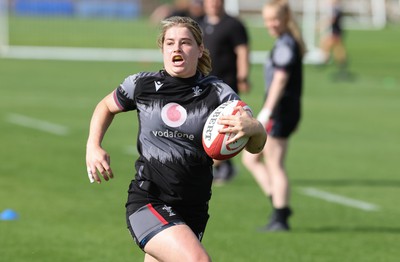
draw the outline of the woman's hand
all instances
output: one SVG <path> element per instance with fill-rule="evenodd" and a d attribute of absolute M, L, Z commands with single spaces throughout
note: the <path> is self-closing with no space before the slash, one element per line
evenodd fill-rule
<path fill-rule="evenodd" d="M 91 183 L 97 180 L 97 183 L 102 183 L 98 173 L 101 174 L 106 181 L 113 177 L 113 173 L 110 166 L 110 157 L 106 151 L 101 147 L 101 143 L 106 132 L 106 131 L 112 122 L 115 115 L 116 114 L 122 111 L 118 106 L 114 100 L 113 91 L 98 103 L 92 116 L 89 131 L 89 135 L 86 148 L 86 163 L 88 175 Z"/>
<path fill-rule="evenodd" d="M 104 149 L 99 146 L 94 146 L 88 145 L 86 151 L 86 161 L 88 176 L 93 179 L 98 183 L 102 183 L 100 177 L 97 173 L 101 174 L 106 181 L 113 178 L 113 174 L 112 170 L 110 166 L 110 157 Z"/>
<path fill-rule="evenodd" d="M 221 116 L 218 123 L 224 126 L 218 131 L 221 133 L 231 133 L 236 134 L 228 140 L 227 139 L 227 144 L 230 144 L 238 140 L 243 137 L 252 137 L 260 132 L 259 127 L 260 123 L 247 112 L 240 105 L 234 109 L 239 111 L 234 115 L 225 116 Z"/>

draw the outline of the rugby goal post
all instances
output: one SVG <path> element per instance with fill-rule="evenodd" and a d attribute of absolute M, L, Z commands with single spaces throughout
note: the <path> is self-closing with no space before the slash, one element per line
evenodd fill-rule
<path fill-rule="evenodd" d="M 8 14 L 8 8 L 9 10 L 8 1 L 6 0 L 0 0 L 0 56 L 7 51 L 7 50 L 9 43 L 9 33 Z"/>

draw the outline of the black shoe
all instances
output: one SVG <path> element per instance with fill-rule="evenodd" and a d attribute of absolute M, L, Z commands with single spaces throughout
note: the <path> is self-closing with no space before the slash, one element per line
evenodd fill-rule
<path fill-rule="evenodd" d="M 273 221 L 264 226 L 259 228 L 258 229 L 259 232 L 285 232 L 290 230 L 290 228 L 288 224 L 284 222 L 277 221 Z"/>
<path fill-rule="evenodd" d="M 289 231 L 290 229 L 289 225 L 287 223 L 278 221 L 273 221 L 275 222 L 270 223 L 265 227 L 264 231 L 271 232 L 285 231 Z"/>
<path fill-rule="evenodd" d="M 340 70 L 339 71 L 333 74 L 332 76 L 332 80 L 335 81 L 347 81 L 347 82 L 355 80 L 355 78 L 353 74 L 348 71 Z"/>
<path fill-rule="evenodd" d="M 290 208 L 286 207 L 287 208 L 275 209 L 271 216 L 267 225 L 259 229 L 259 231 L 264 232 L 270 232 L 285 231 L 289 231 L 290 227 L 288 223 L 288 219 L 292 214 L 292 212 Z"/>

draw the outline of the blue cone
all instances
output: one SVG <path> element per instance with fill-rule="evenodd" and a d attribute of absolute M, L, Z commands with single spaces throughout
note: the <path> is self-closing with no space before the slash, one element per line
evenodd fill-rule
<path fill-rule="evenodd" d="M 18 215 L 14 210 L 10 209 L 7 209 L 5 210 L 1 213 L 0 218 L 2 220 L 14 220 L 18 219 Z"/>

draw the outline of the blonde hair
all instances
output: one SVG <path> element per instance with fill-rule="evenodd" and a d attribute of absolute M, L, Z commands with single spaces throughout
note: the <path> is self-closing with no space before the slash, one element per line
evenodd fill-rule
<path fill-rule="evenodd" d="M 306 47 L 302 37 L 301 31 L 296 22 L 291 11 L 289 4 L 287 0 L 269 0 L 264 6 L 264 8 L 270 8 L 268 7 L 276 8 L 279 13 L 286 18 L 287 27 L 289 31 L 295 39 L 298 44 L 299 44 L 300 50 L 302 57 L 306 52 Z"/>
<path fill-rule="evenodd" d="M 202 31 L 198 23 L 189 17 L 174 16 L 161 21 L 161 30 L 160 34 L 158 38 L 158 45 L 162 50 L 165 37 L 166 31 L 172 27 L 176 26 L 180 26 L 188 28 L 191 32 L 198 46 L 204 45 L 203 42 L 203 36 Z M 204 48 L 202 56 L 198 60 L 197 70 L 199 71 L 204 75 L 208 75 L 211 71 L 212 68 L 211 63 L 211 59 L 210 54 L 208 49 Z"/>

